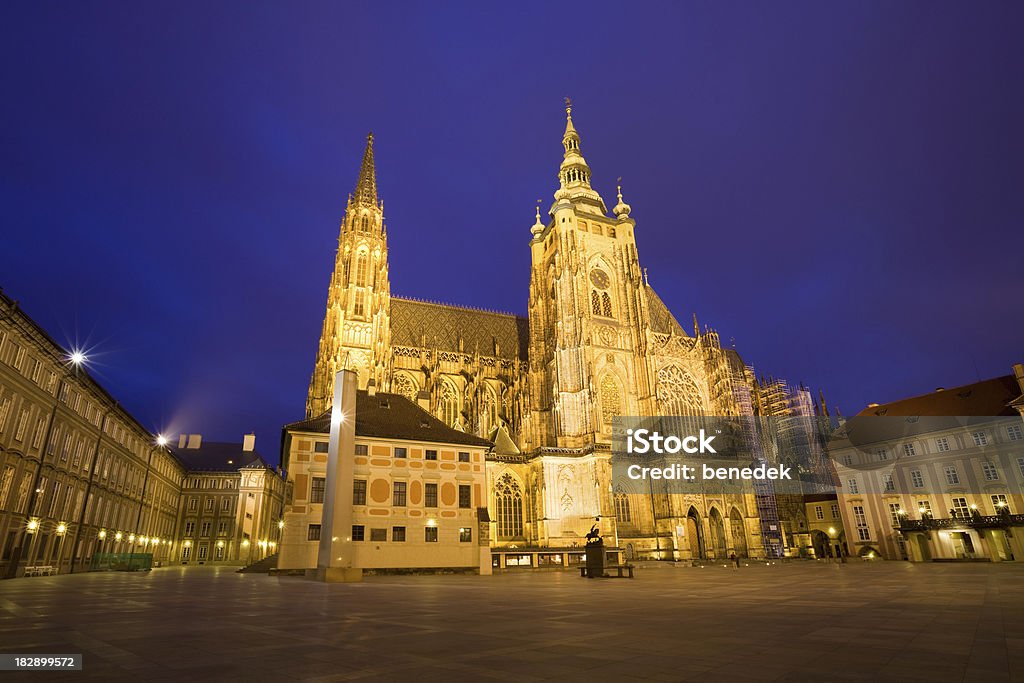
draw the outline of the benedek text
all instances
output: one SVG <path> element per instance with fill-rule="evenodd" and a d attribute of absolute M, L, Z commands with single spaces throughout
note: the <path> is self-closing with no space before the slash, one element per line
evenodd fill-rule
<path fill-rule="evenodd" d="M 791 480 L 790 468 L 786 466 L 770 467 L 766 465 L 760 465 L 753 468 L 724 467 L 714 468 L 702 463 L 701 470 L 701 475 L 704 480 Z M 643 479 L 690 480 L 696 479 L 696 466 L 674 464 L 663 468 L 632 465 L 627 469 L 627 476 L 632 479 L 637 480 Z"/>

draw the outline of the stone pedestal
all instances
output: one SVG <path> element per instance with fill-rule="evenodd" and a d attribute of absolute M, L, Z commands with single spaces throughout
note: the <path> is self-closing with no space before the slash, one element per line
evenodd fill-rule
<path fill-rule="evenodd" d="M 587 578 L 599 578 L 604 576 L 605 554 L 605 549 L 603 544 L 591 544 L 586 546 L 585 550 L 587 574 Z"/>

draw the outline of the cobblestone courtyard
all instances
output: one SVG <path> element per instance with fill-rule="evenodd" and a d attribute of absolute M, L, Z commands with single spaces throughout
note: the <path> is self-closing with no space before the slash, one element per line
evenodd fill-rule
<path fill-rule="evenodd" d="M 0 652 L 84 653 L 84 672 L 6 674 L 11 680 L 244 680 L 250 681 L 629 680 L 1024 680 L 1024 565 L 879 563 L 841 565 L 801 563 L 740 568 L 653 566 L 640 569 L 635 580 L 587 580 L 568 572 L 525 573 L 487 577 L 461 576 L 368 577 L 361 585 L 325 585 L 299 578 L 236 574 L 228 568 L 163 568 L 147 574 L 99 573 L 0 581 Z"/>

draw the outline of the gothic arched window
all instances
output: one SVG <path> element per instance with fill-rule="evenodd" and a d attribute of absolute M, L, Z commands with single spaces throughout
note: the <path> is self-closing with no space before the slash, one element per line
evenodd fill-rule
<path fill-rule="evenodd" d="M 522 489 L 510 474 L 506 473 L 500 478 L 495 487 L 495 507 L 497 527 L 497 535 L 499 539 L 509 539 L 523 536 L 523 502 Z"/>
<path fill-rule="evenodd" d="M 611 300 L 610 295 L 606 292 L 601 293 L 601 314 L 606 317 L 614 317 L 613 314 Z"/>
<path fill-rule="evenodd" d="M 361 218 L 360 227 L 362 231 L 369 231 L 369 220 L 368 216 L 364 214 Z"/>
<path fill-rule="evenodd" d="M 599 387 L 602 422 L 606 427 L 612 424 L 613 418 L 622 414 L 622 403 L 621 394 L 618 384 L 612 375 L 606 374 L 602 379 Z"/>
<path fill-rule="evenodd" d="M 657 378 L 656 394 L 662 415 L 675 417 L 682 416 L 704 416 L 704 404 L 697 384 L 691 375 L 675 365 L 670 365 L 659 370 Z M 672 421 L 671 427 L 679 434 L 697 433 L 693 428 L 698 421 L 694 420 L 677 419 Z"/>
<path fill-rule="evenodd" d="M 620 490 L 615 493 L 614 500 L 614 504 L 616 519 L 617 523 L 623 524 L 627 524 L 631 523 L 631 513 L 628 495 Z"/>
<path fill-rule="evenodd" d="M 594 315 L 601 315 L 601 302 L 599 293 L 595 290 L 592 290 L 591 298 L 592 306 L 592 311 Z"/>
<path fill-rule="evenodd" d="M 392 392 L 403 396 L 415 402 L 418 394 L 418 387 L 414 379 L 405 373 L 399 373 L 394 376 L 392 384 Z"/>
<path fill-rule="evenodd" d="M 447 425 L 454 428 L 462 428 L 459 419 L 459 398 L 457 389 L 451 382 L 446 380 L 441 382 L 440 394 L 438 404 L 438 418 Z"/>
<path fill-rule="evenodd" d="M 367 282 L 368 268 L 368 254 L 365 252 L 361 252 L 357 255 L 355 275 L 355 285 L 360 286 L 366 286 Z"/>

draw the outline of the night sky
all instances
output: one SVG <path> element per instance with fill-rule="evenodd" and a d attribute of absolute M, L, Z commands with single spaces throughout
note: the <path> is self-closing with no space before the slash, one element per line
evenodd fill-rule
<path fill-rule="evenodd" d="M 345 199 L 353 189 L 367 131 L 375 133 L 379 191 L 385 203 L 393 293 L 525 314 L 529 273 L 528 243 L 536 199 L 550 207 L 562 151 L 563 97 L 569 95 L 597 191 L 613 206 L 618 175 L 634 216 L 641 261 L 658 293 L 687 328 L 693 311 L 761 372 L 820 387 L 848 415 L 865 405 L 1008 373 L 1024 356 L 1024 45 L 1024 4 L 991 2 L 709 3 L 500 3 L 122 3 L 5 4 L 0 22 L 2 76 L 0 285 L 59 341 L 91 348 L 94 375 L 146 426 L 165 433 L 202 432 L 207 439 L 234 440 L 256 429 L 258 450 L 276 461 L 282 423 L 302 418 Z"/>

